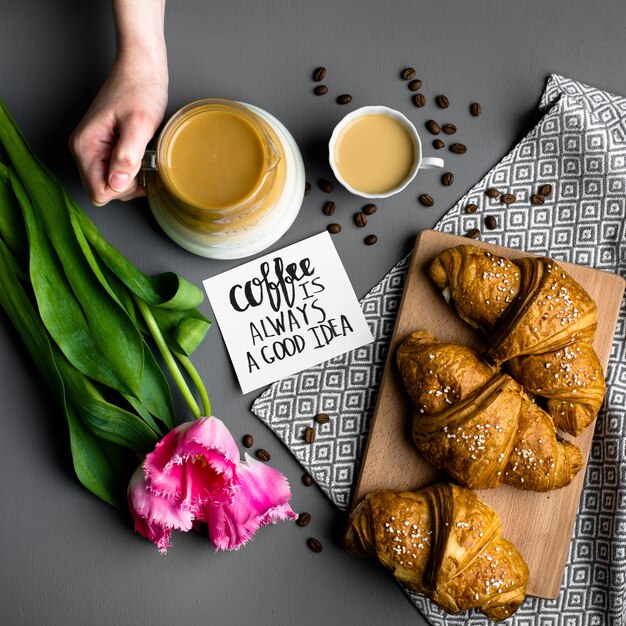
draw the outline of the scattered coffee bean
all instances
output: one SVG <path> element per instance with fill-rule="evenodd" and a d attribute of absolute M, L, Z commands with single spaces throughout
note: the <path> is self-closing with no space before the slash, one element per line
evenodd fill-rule
<path fill-rule="evenodd" d="M 472 116 L 476 117 L 480 116 L 482 111 L 481 106 L 478 102 L 475 102 L 470 104 L 470 112 Z"/>
<path fill-rule="evenodd" d="M 336 207 L 335 202 L 331 201 L 328 201 L 324 203 L 322 210 L 324 214 L 328 216 L 332 216 L 334 214 Z"/>
<path fill-rule="evenodd" d="M 550 184 L 544 184 L 539 187 L 538 193 L 543 196 L 545 197 L 549 196 L 552 192 L 552 185 Z"/>
<path fill-rule="evenodd" d="M 352 96 L 348 94 L 343 94 L 339 96 L 338 96 L 336 100 L 337 103 L 341 105 L 349 104 L 352 100 Z"/>
<path fill-rule="evenodd" d="M 310 193 L 312 188 L 310 183 L 306 181 L 304 191 L 304 196 L 308 196 Z"/>
<path fill-rule="evenodd" d="M 310 523 L 311 519 L 311 515 L 308 512 L 304 512 L 300 514 L 299 515 L 296 521 L 296 524 L 301 527 L 305 527 Z"/>
<path fill-rule="evenodd" d="M 313 90 L 314 94 L 319 96 L 324 95 L 328 93 L 328 87 L 324 85 L 317 85 Z"/>
<path fill-rule="evenodd" d="M 372 234 L 367 236 L 364 239 L 364 243 L 369 246 L 374 245 L 376 244 L 378 239 L 376 235 Z"/>
<path fill-rule="evenodd" d="M 403 70 L 402 71 L 400 75 L 403 80 L 410 80 L 414 78 L 416 74 L 416 73 L 415 69 L 411 67 L 408 67 Z"/>
<path fill-rule="evenodd" d="M 329 180 L 325 179 L 319 179 L 318 181 L 318 185 L 321 190 L 325 193 L 331 193 L 333 190 L 333 185 Z"/>
<path fill-rule="evenodd" d="M 326 68 L 322 66 L 320 66 L 315 69 L 313 73 L 313 80 L 317 82 L 321 81 L 325 78 L 326 74 Z"/>
<path fill-rule="evenodd" d="M 364 214 L 369 216 L 375 213 L 377 209 L 376 205 L 372 203 L 369 203 L 362 207 L 362 211 Z"/>
<path fill-rule="evenodd" d="M 443 148 L 445 147 L 445 143 L 440 139 L 434 139 L 432 143 L 433 147 L 438 150 Z"/>
<path fill-rule="evenodd" d="M 502 195 L 500 199 L 504 203 L 508 205 L 512 204 L 516 201 L 516 197 L 512 194 L 507 193 Z"/>
<path fill-rule="evenodd" d="M 530 199 L 532 204 L 535 205 L 543 205 L 545 201 L 545 197 L 543 195 L 537 194 L 533 194 Z"/>
<path fill-rule="evenodd" d="M 444 133 L 450 135 L 456 133 L 457 129 L 455 125 L 450 123 L 449 123 L 442 125 L 442 129 Z"/>
<path fill-rule="evenodd" d="M 415 80 L 411 80 L 408 84 L 408 87 L 410 91 L 417 91 L 421 88 L 422 84 L 422 81 L 418 79 L 413 79 Z"/>
<path fill-rule="evenodd" d="M 415 105 L 415 106 L 420 108 L 425 106 L 426 102 L 426 99 L 424 95 L 420 93 L 413 95 L 413 101 Z"/>
<path fill-rule="evenodd" d="M 428 120 L 425 124 L 426 129 L 432 134 L 436 135 L 440 134 L 441 130 L 441 128 L 437 122 L 433 120 Z"/>
<path fill-rule="evenodd" d="M 496 228 L 497 226 L 497 220 L 494 216 L 490 215 L 485 218 L 485 225 L 488 229 L 492 230 Z"/>
<path fill-rule="evenodd" d="M 270 460 L 271 459 L 271 455 L 270 454 L 267 450 L 263 449 L 258 449 L 255 454 L 260 460 L 266 462 Z"/>
<path fill-rule="evenodd" d="M 452 143 L 449 148 L 451 152 L 458 154 L 465 154 L 467 150 L 467 148 L 464 144 L 460 143 Z"/>
<path fill-rule="evenodd" d="M 328 414 L 324 413 L 320 413 L 314 417 L 314 421 L 319 424 L 322 425 L 327 423 L 330 421 L 330 417 Z"/>
<path fill-rule="evenodd" d="M 304 485 L 308 487 L 312 485 L 314 481 L 312 477 L 307 473 L 306 473 L 302 475 L 301 480 Z"/>
<path fill-rule="evenodd" d="M 498 197 L 500 196 L 500 192 L 498 189 L 494 188 L 490 188 L 486 189 L 485 194 L 486 196 L 493 199 Z"/>
<path fill-rule="evenodd" d="M 243 435 L 242 442 L 244 446 L 244 447 L 248 448 L 252 447 L 253 443 L 254 443 L 253 436 L 249 434 Z"/>
<path fill-rule="evenodd" d="M 332 223 L 328 225 L 327 229 L 330 234 L 339 234 L 341 231 L 341 225 L 337 223 Z"/>
<path fill-rule="evenodd" d="M 360 212 L 354 215 L 354 221 L 357 227 L 365 227 L 367 224 L 367 216 Z"/>
<path fill-rule="evenodd" d="M 469 214 L 472 214 L 476 212 L 477 210 L 477 205 L 473 203 L 469 203 L 465 208 L 465 212 Z"/>
<path fill-rule="evenodd" d="M 444 95 L 440 95 L 435 98 L 435 100 L 437 105 L 441 108 L 448 108 L 449 104 L 449 102 L 448 98 Z"/>
<path fill-rule="evenodd" d="M 311 444 L 315 442 L 316 433 L 314 428 L 312 427 L 306 427 L 304 433 L 304 437 L 305 441 L 307 444 Z"/>
<path fill-rule="evenodd" d="M 421 194 L 418 199 L 420 203 L 424 206 L 428 207 L 432 207 L 434 204 L 434 199 L 428 194 Z"/>
<path fill-rule="evenodd" d="M 466 233 L 466 237 L 473 239 L 477 239 L 478 238 L 480 234 L 480 230 L 476 228 L 472 228 L 474 229 L 471 229 Z"/>
<path fill-rule="evenodd" d="M 444 186 L 450 186 L 453 184 L 454 180 L 454 176 L 452 172 L 446 172 L 441 176 L 441 181 Z"/>
<path fill-rule="evenodd" d="M 307 540 L 307 545 L 311 551 L 315 552 L 316 553 L 320 553 L 323 549 L 323 547 L 320 541 L 315 538 L 312 537 Z"/>

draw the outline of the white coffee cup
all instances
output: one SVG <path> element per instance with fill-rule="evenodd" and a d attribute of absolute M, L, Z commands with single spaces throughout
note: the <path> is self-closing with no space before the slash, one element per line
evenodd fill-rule
<path fill-rule="evenodd" d="M 443 168 L 444 160 L 437 157 L 423 157 L 421 140 L 415 127 L 405 115 L 398 111 L 385 106 L 364 106 L 348 114 L 335 126 L 329 142 L 329 164 L 337 180 L 349 191 L 358 196 L 366 198 L 384 198 L 389 197 L 403 190 L 413 180 L 420 169 Z M 406 131 L 413 143 L 413 151 L 414 157 L 412 165 L 406 177 L 398 184 L 391 188 L 384 191 L 373 193 L 367 192 L 357 189 L 345 180 L 340 171 L 336 161 L 336 148 L 338 140 L 346 127 L 355 120 L 367 115 L 384 115 L 399 122 Z"/>

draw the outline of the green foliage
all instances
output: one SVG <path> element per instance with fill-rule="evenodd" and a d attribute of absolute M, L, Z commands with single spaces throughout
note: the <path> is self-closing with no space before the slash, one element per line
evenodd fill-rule
<path fill-rule="evenodd" d="M 171 272 L 150 277 L 141 272 L 105 239 L 81 209 L 70 199 L 60 183 L 31 152 L 22 134 L 6 108 L 0 100 L 0 141 L 9 160 L 0 167 L 0 302 L 66 419 L 75 472 L 83 485 L 102 499 L 121 507 L 132 467 L 175 423 L 168 380 L 150 346 L 157 345 L 159 354 L 197 417 L 199 409 L 172 355 L 182 362 L 201 399 L 205 413 L 210 412 L 206 391 L 188 358 L 202 342 L 211 323 L 195 308 L 204 300 L 200 288 Z"/>

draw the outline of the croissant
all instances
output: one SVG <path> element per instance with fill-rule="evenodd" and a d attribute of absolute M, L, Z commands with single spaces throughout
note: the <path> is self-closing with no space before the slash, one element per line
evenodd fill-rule
<path fill-rule="evenodd" d="M 576 437 L 594 420 L 602 404 L 606 389 L 603 373 L 592 343 L 596 327 L 596 304 L 586 291 L 554 261 L 546 258 L 530 257 L 511 261 L 472 245 L 462 245 L 442 251 L 430 264 L 429 274 L 449 302 L 453 303 L 460 317 L 472 326 L 483 331 L 488 338 L 486 358 L 497 366 L 505 362 L 510 372 L 529 392 L 547 399 L 547 408 L 558 428 Z"/>
<path fill-rule="evenodd" d="M 403 384 L 415 407 L 412 426 L 413 441 L 424 458 L 461 484 L 474 489 L 497 488 L 503 483 L 525 490 L 544 491 L 560 488 L 570 483 L 584 463 L 578 447 L 557 437 L 552 418 L 532 400 L 521 385 L 507 374 L 484 362 L 473 350 L 457 344 L 440 341 L 432 334 L 424 331 L 415 331 L 399 345 L 396 357 Z"/>
<path fill-rule="evenodd" d="M 515 547 L 501 536 L 501 522 L 496 512 L 482 502 L 472 490 L 450 484 L 436 484 L 414 492 L 380 490 L 368 493 L 351 514 L 344 542 L 345 549 L 352 554 L 377 558 L 382 565 L 391 571 L 397 580 L 411 591 L 426 595 L 448 613 L 460 613 L 476 607 L 493 620 L 504 620 L 515 612 L 524 600 L 528 574 L 527 565 Z"/>

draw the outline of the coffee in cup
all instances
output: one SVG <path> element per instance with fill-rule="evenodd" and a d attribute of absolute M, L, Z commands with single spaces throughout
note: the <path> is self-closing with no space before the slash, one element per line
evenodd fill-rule
<path fill-rule="evenodd" d="M 444 159 L 423 157 L 420 138 L 413 124 L 402 113 L 384 106 L 367 106 L 356 110 L 344 117 L 334 129 L 329 145 L 329 161 L 336 178 L 346 189 L 359 196 L 369 198 L 381 198 L 388 197 L 404 189 L 413 179 L 420 168 L 444 167 Z"/>

